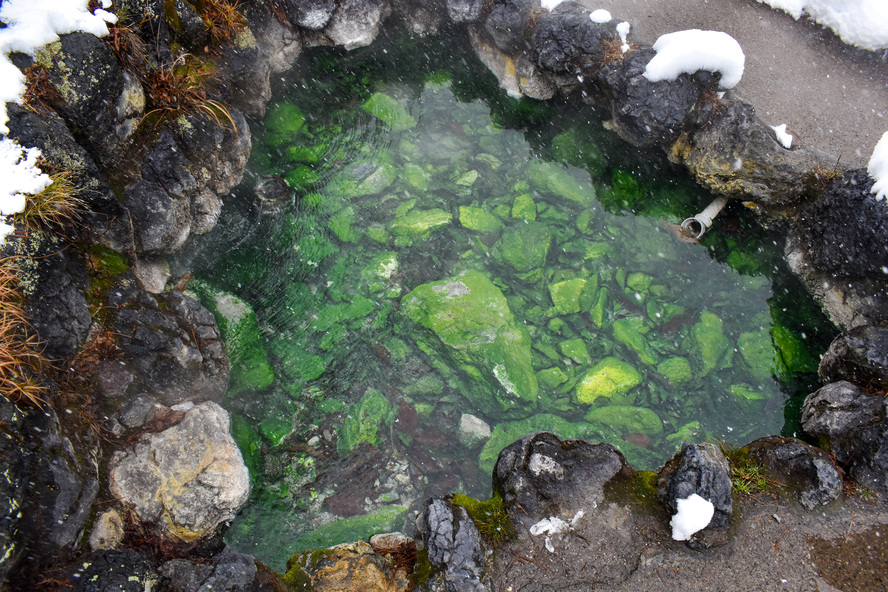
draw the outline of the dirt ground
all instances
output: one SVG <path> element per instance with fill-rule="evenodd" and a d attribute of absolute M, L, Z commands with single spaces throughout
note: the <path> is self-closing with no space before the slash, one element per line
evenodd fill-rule
<path fill-rule="evenodd" d="M 532 536 L 525 528 L 519 538 L 499 551 L 493 578 L 495 592 L 658 592 L 662 591 L 751 592 L 759 591 L 814 592 L 872 592 L 888 590 L 888 506 L 851 498 L 840 506 L 811 513 L 793 504 L 766 497 L 742 502 L 742 519 L 731 541 L 722 547 L 703 551 L 690 550 L 685 543 L 672 541 L 668 526 L 661 518 L 646 516 L 627 506 L 606 506 L 579 520 L 575 530 L 559 540 L 551 540 L 552 551 L 546 549 L 544 536 Z"/>
<path fill-rule="evenodd" d="M 787 14 L 752 0 L 579 0 L 588 9 L 608 9 L 614 18 L 628 21 L 632 26 L 628 39 L 650 45 L 662 34 L 693 28 L 725 31 L 739 42 L 746 56 L 745 73 L 734 94 L 754 104 L 760 117 L 771 125 L 787 124 L 797 143 L 829 155 L 845 166 L 856 168 L 866 165 L 876 143 L 888 129 L 888 52 L 871 52 L 848 46 L 830 31 L 804 19 L 797 21 Z"/>

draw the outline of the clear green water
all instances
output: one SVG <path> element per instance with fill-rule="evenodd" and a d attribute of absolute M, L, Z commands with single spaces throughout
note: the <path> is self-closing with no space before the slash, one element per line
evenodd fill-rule
<path fill-rule="evenodd" d="M 669 227 L 703 208 L 713 198 L 660 156 L 627 147 L 603 126 L 589 105 L 516 101 L 503 96 L 483 67 L 459 52 L 465 40 L 387 41 L 345 56 L 311 51 L 291 78 L 282 82 L 278 101 L 254 134 L 254 154 L 247 180 L 226 202 L 220 225 L 178 263 L 198 275 L 192 290 L 217 314 L 232 356 L 232 387 L 224 403 L 234 415 L 234 431 L 255 480 L 252 501 L 228 531 L 227 542 L 280 570 L 291 553 L 405 526 L 425 497 L 458 490 L 483 499 L 490 493 L 490 471 L 500 449 L 525 433 L 542 430 L 616 445 L 636 469 L 656 469 L 685 441 L 747 442 L 761 435 L 793 432 L 797 402 L 814 382 L 817 359 L 833 335 L 818 308 L 781 264 L 782 240 L 761 230 L 741 205 L 729 205 L 702 244 L 681 242 Z M 292 188 L 282 203 L 257 206 L 254 184 L 284 178 Z M 489 439 L 472 440 L 460 430 L 471 415 L 493 430 Z"/>

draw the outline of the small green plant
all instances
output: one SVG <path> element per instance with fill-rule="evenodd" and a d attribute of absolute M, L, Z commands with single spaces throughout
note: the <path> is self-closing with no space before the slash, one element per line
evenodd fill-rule
<path fill-rule="evenodd" d="M 452 500 L 453 504 L 464 508 L 474 522 L 484 540 L 492 546 L 497 547 L 510 540 L 516 536 L 516 532 L 506 508 L 500 496 L 496 494 L 488 500 L 483 502 L 462 494 L 454 494 Z"/>
<path fill-rule="evenodd" d="M 763 473 L 760 463 L 749 457 L 747 449 L 731 447 L 722 441 L 718 443 L 730 466 L 732 485 L 734 489 L 739 495 L 748 496 L 763 494 L 772 495 L 776 494 L 776 487 L 783 485 L 767 476 Z"/>

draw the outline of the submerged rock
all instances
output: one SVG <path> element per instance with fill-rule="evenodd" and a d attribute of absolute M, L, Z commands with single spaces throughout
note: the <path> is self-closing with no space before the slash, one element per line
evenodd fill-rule
<path fill-rule="evenodd" d="M 499 256 L 519 273 L 527 273 L 544 266 L 552 240 L 552 235 L 547 226 L 541 223 L 532 221 L 513 224 L 504 231 L 501 238 L 494 247 L 494 256 Z"/>
<path fill-rule="evenodd" d="M 577 403 L 586 405 L 591 404 L 599 397 L 604 397 L 624 403 L 624 396 L 642 382 L 642 376 L 634 367 L 625 362 L 614 357 L 606 357 L 585 373 L 576 386 L 574 397 Z"/>
<path fill-rule="evenodd" d="M 695 494 L 714 505 L 714 513 L 708 525 L 688 540 L 688 545 L 694 548 L 708 548 L 725 544 L 728 540 L 728 533 L 733 516 L 732 485 L 729 465 L 720 449 L 713 443 L 695 444 L 686 443 L 670 460 L 661 471 L 658 478 L 658 499 L 667 509 L 670 515 L 675 515 L 678 510 L 678 501 L 687 499 Z"/>
<path fill-rule="evenodd" d="M 376 389 L 368 388 L 360 400 L 350 408 L 342 427 L 338 435 L 337 447 L 340 454 L 351 452 L 360 444 L 365 442 L 371 445 L 377 445 L 380 440 L 379 432 L 380 425 L 389 425 L 394 418 L 394 412 L 385 395 Z"/>
<path fill-rule="evenodd" d="M 502 450 L 526 435 L 538 432 L 550 432 L 566 440 L 586 438 L 596 433 L 592 424 L 581 422 L 570 422 L 558 416 L 547 413 L 539 413 L 525 419 L 508 422 L 500 422 L 494 428 L 479 455 L 478 463 L 482 472 L 486 474 L 493 471 L 498 458 Z"/>
<path fill-rule="evenodd" d="M 558 516 L 569 519 L 581 510 L 587 513 L 596 508 L 604 501 L 605 486 L 614 479 L 628 479 L 634 472 L 625 460 L 622 454 L 609 444 L 593 444 L 580 440 L 562 440 L 552 433 L 540 432 L 525 436 L 507 447 L 500 454 L 493 473 L 493 489 L 502 499 L 513 519 L 529 525 L 549 516 Z"/>
<path fill-rule="evenodd" d="M 494 417 L 526 415 L 536 407 L 538 385 L 531 363 L 530 338 L 523 326 L 519 325 L 501 291 L 482 272 L 471 270 L 456 277 L 421 285 L 402 298 L 401 310 L 411 321 L 430 330 L 435 337 L 425 343 L 428 355 L 438 354 L 451 362 L 447 366 L 461 369 L 462 380 L 465 384 L 463 394 L 476 409 Z"/>
<path fill-rule="evenodd" d="M 699 376 L 706 376 L 712 371 L 731 366 L 733 349 L 730 342 L 723 332 L 723 321 L 716 315 L 707 311 L 703 311 L 700 316 L 700 321 L 693 325 L 684 348 L 691 354 L 699 370 Z"/>
<path fill-rule="evenodd" d="M 595 205 L 597 196 L 594 186 L 587 180 L 580 180 L 572 176 L 565 167 L 558 164 L 539 160 L 535 160 L 526 168 L 526 174 L 531 185 L 538 191 L 544 194 L 554 196 L 584 207 Z"/>
<path fill-rule="evenodd" d="M 111 461 L 109 488 L 114 496 L 131 507 L 142 522 L 159 524 L 165 536 L 175 542 L 194 542 L 211 534 L 219 524 L 231 520 L 247 499 L 249 492 L 249 476 L 240 451 L 229 433 L 229 415 L 215 403 L 206 402 L 189 409 L 180 423 L 162 432 L 147 435 L 126 451 L 118 452 Z"/>

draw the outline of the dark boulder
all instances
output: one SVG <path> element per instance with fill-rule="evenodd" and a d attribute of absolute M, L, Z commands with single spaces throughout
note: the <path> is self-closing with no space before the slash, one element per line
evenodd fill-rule
<path fill-rule="evenodd" d="M 68 581 L 73 592 L 141 592 L 152 589 L 158 579 L 158 574 L 145 556 L 134 550 L 99 550 L 94 552 L 65 573 Z"/>
<path fill-rule="evenodd" d="M 484 28 L 499 49 L 507 53 L 513 53 L 525 47 L 526 29 L 535 3 L 531 0 L 494 0 L 484 24 Z"/>
<path fill-rule="evenodd" d="M 188 51 L 196 53 L 201 51 L 210 41 L 207 25 L 205 21 L 189 3 L 183 0 L 172 0 L 167 6 L 167 23 L 172 28 L 176 38 Z"/>
<path fill-rule="evenodd" d="M 175 290 L 155 296 L 135 286 L 133 280 L 126 280 L 110 291 L 109 305 L 115 309 L 114 326 L 118 336 L 118 346 L 125 353 L 120 361 L 133 377 L 126 394 L 144 393 L 156 398 L 159 403 L 170 406 L 187 401 L 219 401 L 227 389 L 230 368 L 227 356 L 213 315 L 195 300 Z"/>
<path fill-rule="evenodd" d="M 593 22 L 589 17 L 590 12 L 573 1 L 566 1 L 559 5 L 552 11 L 542 15 L 537 22 L 531 37 L 531 44 L 536 63 L 544 71 L 572 76 L 592 76 L 605 64 L 605 44 L 619 40 L 614 27 Z"/>
<path fill-rule="evenodd" d="M 513 519 L 531 524 L 550 516 L 571 516 L 581 509 L 588 512 L 604 501 L 604 486 L 616 478 L 627 479 L 634 474 L 619 451 L 609 444 L 593 444 L 578 440 L 561 441 L 556 435 L 544 431 L 526 436 L 507 447 L 501 452 L 494 469 L 493 490 L 501 496 Z"/>
<path fill-rule="evenodd" d="M 820 506 L 828 505 L 841 497 L 843 488 L 842 475 L 827 453 L 820 449 L 793 438 L 785 438 L 770 436 L 755 440 L 747 446 L 749 456 L 764 468 L 771 477 L 796 493 L 799 503 L 808 510 L 813 510 Z"/>
<path fill-rule="evenodd" d="M 718 82 L 709 72 L 700 72 L 694 75 L 682 74 L 675 79 L 652 82 L 644 76 L 646 66 L 657 53 L 651 49 L 628 52 L 622 59 L 608 63 L 599 72 L 598 79 L 608 90 L 615 129 L 624 139 L 636 146 L 670 145 L 694 122 L 704 91 L 713 92 Z"/>
<path fill-rule="evenodd" d="M 850 330 L 840 335 L 834 340 L 821 360 L 819 368 L 819 375 L 824 382 L 849 381 L 861 386 L 880 388 L 888 388 L 888 327 L 862 326 Z"/>
<path fill-rule="evenodd" d="M 391 13 L 391 6 L 389 0 L 339 0 L 335 11 L 328 25 L 324 30 L 324 34 L 336 45 L 348 50 L 366 46 L 373 42 L 378 34 L 381 24 Z"/>
<path fill-rule="evenodd" d="M 310 30 L 317 31 L 321 30 L 326 27 L 336 7 L 336 0 L 282 0 L 289 21 L 295 26 Z"/>
<path fill-rule="evenodd" d="M 392 5 L 394 12 L 401 20 L 409 32 L 417 36 L 424 36 L 437 33 L 440 28 L 444 23 L 446 16 L 446 7 L 442 1 L 417 3 L 411 0 L 393 0 Z"/>
<path fill-rule="evenodd" d="M 804 253 L 808 263 L 820 271 L 841 278 L 885 277 L 885 271 L 888 267 L 888 207 L 877 201 L 870 191 L 874 182 L 864 169 L 849 172 L 830 183 L 821 197 L 803 210 L 792 229 L 793 239 Z"/>
<path fill-rule="evenodd" d="M 806 433 L 817 440 L 818 444 L 833 454 L 841 467 L 859 484 L 888 497 L 888 400 L 880 394 L 868 395 L 860 388 L 848 382 L 842 381 L 825 386 L 806 398 L 802 408 L 802 426 Z"/>
<path fill-rule="evenodd" d="M 719 447 L 712 443 L 696 444 L 686 444 L 667 463 L 660 472 L 658 479 L 658 499 L 667 509 L 670 515 L 675 515 L 678 510 L 677 502 L 696 494 L 714 505 L 714 514 L 708 526 L 691 537 L 687 544 L 693 548 L 708 548 L 726 543 L 733 513 L 732 486 L 729 465 Z"/>
<path fill-rule="evenodd" d="M 444 592 L 486 592 L 490 589 L 482 580 L 484 559 L 479 531 L 463 507 L 455 506 L 440 498 L 432 498 L 426 502 L 426 506 L 417 519 L 415 537 L 424 543 L 431 564 L 444 570 L 441 577 Z"/>
<path fill-rule="evenodd" d="M 229 109 L 233 124 L 223 117 L 219 122 L 207 116 L 191 116 L 175 130 L 175 139 L 190 164 L 189 171 L 197 180 L 201 188 L 206 187 L 218 195 L 226 194 L 241 181 L 251 153 L 251 134 L 249 125 L 244 115 L 236 109 Z"/>
<path fill-rule="evenodd" d="M 159 592 L 274 592 L 288 588 L 276 574 L 251 556 L 226 550 L 219 556 L 217 563 L 193 563 L 184 559 L 174 559 L 161 564 L 158 569 L 161 576 L 158 588 Z"/>
<path fill-rule="evenodd" d="M 135 245 L 139 253 L 145 255 L 171 254 L 184 244 L 191 231 L 191 211 L 189 199 L 173 197 L 156 184 L 141 179 L 126 189 L 126 206 L 129 212 L 136 238 Z"/>

